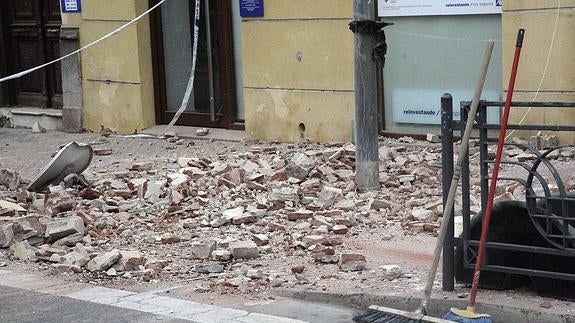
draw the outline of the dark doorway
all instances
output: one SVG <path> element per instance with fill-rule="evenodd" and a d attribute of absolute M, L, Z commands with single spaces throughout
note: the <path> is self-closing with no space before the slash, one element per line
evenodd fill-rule
<path fill-rule="evenodd" d="M 60 54 L 59 38 L 61 23 L 60 4 L 59 0 L 1 0 L 0 9 L 3 35 L 0 39 L 1 50 L 5 53 L 3 59 L 0 57 L 1 72 L 11 74 L 34 67 L 51 60 L 58 58 Z M 62 89 L 60 64 L 55 64 L 46 68 L 27 75 L 19 79 L 8 82 L 3 88 L 3 103 L 10 105 L 29 106 L 48 108 L 62 108 Z"/>
<path fill-rule="evenodd" d="M 234 80 L 231 10 L 231 0 L 200 0 L 200 29 L 196 70 L 193 94 L 185 112 L 178 121 L 177 125 L 211 127 L 232 128 L 236 118 Z M 180 107 L 187 85 L 192 65 L 192 54 L 194 31 L 195 0 L 177 0 L 164 3 L 161 8 L 153 13 L 151 19 L 156 95 L 157 123 L 168 124 Z M 158 0 L 151 0 L 151 4 L 156 4 Z"/>

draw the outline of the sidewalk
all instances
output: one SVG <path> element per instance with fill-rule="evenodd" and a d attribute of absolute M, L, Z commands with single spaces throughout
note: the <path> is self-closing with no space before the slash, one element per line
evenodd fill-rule
<path fill-rule="evenodd" d="M 6 292 L 1 296 L 0 317 L 9 320 L 6 315 L 11 310 L 5 305 L 9 303 L 8 298 L 20 289 L 31 292 L 31 297 L 38 293 L 47 295 L 64 297 L 70 299 L 144 313 L 153 314 L 157 320 L 176 319 L 184 321 L 201 323 L 232 322 L 257 323 L 262 322 L 293 323 L 304 323 L 309 321 L 262 313 L 283 312 L 283 315 L 295 317 L 309 316 L 312 322 L 344 322 L 350 319 L 353 313 L 351 309 L 347 310 L 326 305 L 307 303 L 300 301 L 284 301 L 280 300 L 277 304 L 270 303 L 260 307 L 259 312 L 242 310 L 205 304 L 168 297 L 149 292 L 138 293 L 115 289 L 91 286 L 90 284 L 69 283 L 56 279 L 50 279 L 32 274 L 24 274 L 7 270 L 0 270 L 0 290 L 11 291 L 8 296 Z M 142 318 L 138 315 L 133 314 L 133 319 L 128 319 L 121 312 L 117 312 L 118 317 L 108 317 L 115 321 L 140 322 Z M 83 322 L 94 322 L 103 321 L 100 317 L 84 317 Z M 85 308 L 86 315 L 93 311 Z M 82 310 L 74 308 L 74 313 Z"/>

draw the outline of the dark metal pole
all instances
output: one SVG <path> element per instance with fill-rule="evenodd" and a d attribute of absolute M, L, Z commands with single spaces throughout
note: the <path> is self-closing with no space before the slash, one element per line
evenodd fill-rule
<path fill-rule="evenodd" d="M 355 115 L 356 169 L 356 183 L 358 191 L 379 190 L 378 122 L 377 99 L 377 63 L 373 55 L 373 51 L 377 44 L 375 34 L 363 33 L 354 33 L 355 55 Z M 377 15 L 376 0 L 354 0 L 354 20 L 358 21 L 367 20 L 375 20 Z"/>
<path fill-rule="evenodd" d="M 443 206 L 447 206 L 447 199 L 453 177 L 454 169 L 454 162 L 453 131 L 452 127 L 453 117 L 453 100 L 450 94 L 446 93 L 441 96 L 441 112 L 442 142 L 442 178 L 443 200 Z M 443 291 L 454 291 L 454 245 L 453 241 L 454 229 L 454 224 L 453 217 L 450 217 L 443 249 Z M 452 215 L 454 210 L 452 209 Z"/>

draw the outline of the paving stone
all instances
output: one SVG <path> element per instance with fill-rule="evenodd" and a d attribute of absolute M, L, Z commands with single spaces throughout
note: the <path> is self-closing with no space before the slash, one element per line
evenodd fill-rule
<path fill-rule="evenodd" d="M 210 311 L 203 313 L 191 315 L 188 318 L 195 322 L 207 323 L 218 322 L 233 322 L 236 318 L 246 317 L 249 313 L 245 311 L 240 310 L 220 308 L 215 310 Z"/>

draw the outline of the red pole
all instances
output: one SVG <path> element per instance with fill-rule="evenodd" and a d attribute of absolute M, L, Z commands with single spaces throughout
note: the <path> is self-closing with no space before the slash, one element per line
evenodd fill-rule
<path fill-rule="evenodd" d="M 495 194 L 502 154 L 509 116 L 512 99 L 521 51 L 525 30 L 521 28 L 518 33 L 516 47 L 505 104 L 503 117 L 501 123 L 501 127 L 498 140 L 498 144 L 496 153 L 492 178 L 490 184 L 488 198 L 482 225 L 482 229 L 479 247 L 472 284 L 472 288 L 470 294 L 468 302 L 468 308 L 474 308 L 480 277 L 481 270 L 484 260 L 487 241 L 488 230 L 489 230 Z"/>

